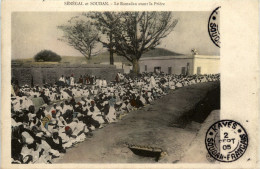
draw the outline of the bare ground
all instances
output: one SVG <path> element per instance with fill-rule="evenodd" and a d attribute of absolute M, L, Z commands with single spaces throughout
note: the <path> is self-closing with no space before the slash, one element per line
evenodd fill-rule
<path fill-rule="evenodd" d="M 219 87 L 219 82 L 209 82 L 181 88 L 170 92 L 170 94 L 157 100 L 151 105 L 149 105 L 139 110 L 131 112 L 121 120 L 119 122 L 107 125 L 105 128 L 99 129 L 93 132 L 94 136 L 90 138 L 72 148 L 68 149 L 66 154 L 65 154 L 60 158 L 55 160 L 55 163 L 156 163 L 155 158 L 145 157 L 134 154 L 128 147 L 128 145 L 137 145 L 143 147 L 149 146 L 155 148 L 160 148 L 165 154 L 160 158 L 158 162 L 165 163 L 176 163 L 181 160 L 187 150 L 201 127 L 201 123 L 195 122 L 189 119 L 183 118 L 189 112 L 195 108 L 201 100 L 203 100 L 209 91 L 212 91 Z M 200 117 L 197 112 L 196 118 Z M 205 114 L 202 116 L 204 118 Z M 212 98 L 216 99 L 220 98 Z"/>

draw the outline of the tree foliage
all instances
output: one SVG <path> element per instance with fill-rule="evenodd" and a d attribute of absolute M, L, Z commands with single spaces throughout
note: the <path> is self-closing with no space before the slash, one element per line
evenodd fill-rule
<path fill-rule="evenodd" d="M 115 53 L 115 34 L 117 34 L 118 33 L 122 23 L 121 24 L 120 19 L 121 13 L 115 12 L 92 12 L 88 13 L 83 13 L 83 15 L 91 19 L 91 22 L 95 25 L 97 30 L 103 35 L 106 35 L 102 38 L 103 37 L 98 38 L 98 41 L 102 43 L 104 47 L 106 47 L 110 53 L 110 64 L 113 65 L 114 63 L 113 53 Z"/>
<path fill-rule="evenodd" d="M 117 32 L 115 39 L 115 48 L 116 48 L 115 52 L 119 55 L 123 56 L 133 64 L 134 70 L 136 73 L 139 71 L 138 62 L 142 55 L 146 52 L 153 49 L 161 43 L 161 40 L 169 35 L 177 24 L 178 20 L 174 19 L 171 12 L 125 12 L 121 15 L 122 17 L 121 32 Z"/>
<path fill-rule="evenodd" d="M 91 53 L 97 42 L 103 43 L 103 47 L 106 47 L 110 53 L 110 64 L 113 64 L 113 53 L 124 57 L 133 64 L 135 74 L 139 71 L 138 62 L 144 53 L 153 49 L 160 44 L 162 39 L 168 36 L 172 32 L 178 21 L 179 20 L 174 19 L 171 12 L 90 12 L 88 13 L 83 13 L 84 19 L 79 19 L 79 16 L 75 17 L 70 20 L 68 25 L 64 25 L 57 27 L 65 33 L 62 40 L 67 42 L 71 46 L 82 53 L 88 60 L 91 56 Z"/>
<path fill-rule="evenodd" d="M 69 45 L 73 47 L 77 50 L 84 56 L 87 58 L 85 59 L 91 59 L 92 52 L 97 42 L 98 37 L 99 39 L 99 34 L 95 27 L 90 21 L 85 20 L 81 19 L 77 16 L 70 19 L 66 25 L 61 25 L 57 28 L 63 31 L 63 36 L 60 40 L 65 42 Z"/>
<path fill-rule="evenodd" d="M 50 50 L 43 50 L 41 51 L 34 56 L 34 60 L 37 62 L 41 62 L 39 61 L 46 62 L 57 62 L 61 61 L 61 57 L 57 54 L 54 52 Z"/>

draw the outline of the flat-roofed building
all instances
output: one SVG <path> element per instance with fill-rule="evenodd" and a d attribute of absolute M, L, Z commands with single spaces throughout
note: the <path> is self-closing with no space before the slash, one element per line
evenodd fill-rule
<path fill-rule="evenodd" d="M 220 65 L 220 58 L 219 56 L 207 55 L 199 55 L 195 53 L 189 54 L 191 55 L 186 55 L 173 52 L 165 49 L 159 48 L 150 51 L 143 55 L 142 57 L 139 61 L 139 69 L 141 73 L 144 72 L 153 72 L 160 71 L 169 74 L 182 74 L 186 75 L 199 74 L 213 74 L 220 73 L 219 67 Z"/>

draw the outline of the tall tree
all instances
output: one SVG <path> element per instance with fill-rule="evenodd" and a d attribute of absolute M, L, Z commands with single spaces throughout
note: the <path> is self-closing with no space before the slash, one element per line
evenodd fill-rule
<path fill-rule="evenodd" d="M 91 59 L 91 57 L 93 49 L 98 41 L 99 36 L 98 32 L 90 21 L 84 20 L 77 16 L 70 19 L 66 25 L 61 25 L 57 28 L 63 31 L 63 37 L 58 40 L 60 40 L 65 42 L 69 45 L 73 47 L 81 53 L 87 59 Z"/>
<path fill-rule="evenodd" d="M 103 44 L 103 46 L 107 48 L 110 54 L 110 64 L 113 65 L 114 63 L 114 59 L 113 55 L 115 52 L 115 35 L 119 32 L 121 25 L 120 19 L 121 13 L 117 12 L 92 12 L 88 13 L 84 13 L 83 15 L 88 16 L 86 17 L 91 18 L 91 22 L 95 25 L 97 30 L 99 30 L 104 36 L 105 34 L 104 38 L 101 37 L 97 40 Z"/>
<path fill-rule="evenodd" d="M 146 52 L 153 49 L 160 44 L 161 40 L 169 35 L 177 24 L 178 20 L 174 19 L 171 12 L 124 12 L 121 16 L 121 29 L 116 31 L 118 32 L 115 35 L 115 52 L 119 55 L 123 56 L 133 64 L 133 71 L 138 74 L 139 70 L 139 66 L 138 62 L 142 55 Z"/>

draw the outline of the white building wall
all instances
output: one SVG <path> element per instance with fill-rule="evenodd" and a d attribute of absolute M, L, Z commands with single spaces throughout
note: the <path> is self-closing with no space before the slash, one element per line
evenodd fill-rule
<path fill-rule="evenodd" d="M 201 74 L 213 74 L 220 73 L 220 57 L 218 56 L 213 56 L 199 55 L 195 55 L 194 60 L 194 74 L 197 74 L 198 67 L 201 67 Z"/>
<path fill-rule="evenodd" d="M 165 73 L 168 73 L 168 69 L 170 66 L 172 70 L 172 74 L 181 74 L 182 72 L 182 67 L 186 67 L 184 68 L 187 69 L 187 63 L 189 63 L 190 71 L 191 75 L 193 72 L 193 59 L 189 58 L 175 58 L 171 59 L 154 59 L 140 60 L 139 63 L 139 68 L 141 73 L 144 72 L 154 72 L 154 67 L 161 67 L 161 71 Z M 145 64 L 147 67 L 147 71 L 145 71 Z"/>
<path fill-rule="evenodd" d="M 163 73 L 168 73 L 168 67 L 172 67 L 172 74 L 182 74 L 182 67 L 186 67 L 185 68 L 187 72 L 187 63 L 189 63 L 189 70 L 190 68 L 189 74 L 197 74 L 197 68 L 200 66 L 201 70 L 200 74 L 213 74 L 220 73 L 220 57 L 218 56 L 200 55 L 196 55 L 194 56 L 167 56 L 159 57 L 145 58 L 141 58 L 139 61 L 139 68 L 141 73 L 143 72 L 154 72 L 154 67 L 161 67 L 161 71 L 165 72 Z M 147 71 L 145 69 L 146 65 L 147 67 Z"/>
<path fill-rule="evenodd" d="M 133 68 L 133 66 L 127 66 L 123 64 L 123 67 L 124 73 L 129 74 L 127 73 L 131 73 L 130 72 Z"/>
<path fill-rule="evenodd" d="M 127 74 L 130 73 L 131 69 L 132 71 L 133 66 L 128 66 L 124 64 L 121 62 L 114 62 L 114 64 L 116 67 L 116 69 L 122 69 L 125 71 L 123 72 Z M 100 64 L 106 65 L 110 65 L 110 62 L 101 62 Z"/>
<path fill-rule="evenodd" d="M 117 69 L 123 69 L 123 63 L 121 62 L 114 62 L 114 66 L 115 65 Z M 102 62 L 99 64 L 106 65 L 110 65 L 110 62 Z"/>

